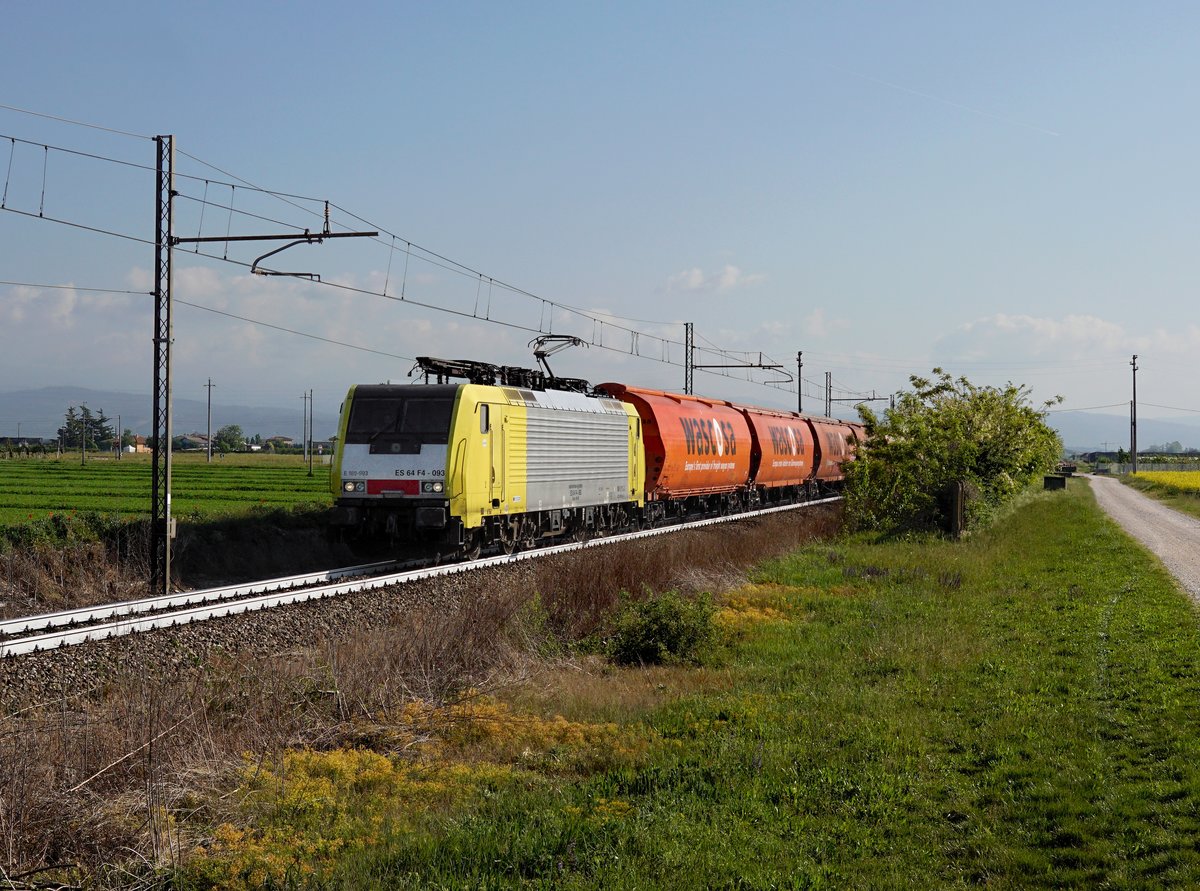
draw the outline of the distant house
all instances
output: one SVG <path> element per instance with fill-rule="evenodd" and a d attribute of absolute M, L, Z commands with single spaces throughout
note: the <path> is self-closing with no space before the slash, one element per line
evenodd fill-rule
<path fill-rule="evenodd" d="M 203 434 L 193 433 L 178 436 L 173 439 L 173 448 L 178 451 L 186 451 L 207 450 L 208 438 Z"/>
<path fill-rule="evenodd" d="M 142 435 L 133 435 L 134 442 L 123 447 L 123 452 L 128 454 L 141 453 L 149 453 L 151 450 L 147 443 L 147 437 Z"/>
<path fill-rule="evenodd" d="M 273 436 L 268 438 L 264 441 L 271 444 L 276 447 L 290 447 L 294 446 L 295 442 L 293 438 L 282 436 Z"/>

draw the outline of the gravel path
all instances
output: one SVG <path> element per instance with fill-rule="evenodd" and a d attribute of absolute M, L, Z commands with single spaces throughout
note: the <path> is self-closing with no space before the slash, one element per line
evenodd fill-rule
<path fill-rule="evenodd" d="M 1175 511 L 1112 478 L 1091 476 L 1092 489 L 1099 504 L 1123 529 L 1154 553 L 1194 599 L 1200 600 L 1200 519 Z"/>

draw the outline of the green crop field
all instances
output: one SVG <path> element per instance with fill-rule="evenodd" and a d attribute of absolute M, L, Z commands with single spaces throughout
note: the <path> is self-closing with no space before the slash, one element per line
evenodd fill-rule
<path fill-rule="evenodd" d="M 82 465 L 77 457 L 62 460 L 33 458 L 0 461 L 0 525 L 17 524 L 55 514 L 89 511 L 135 516 L 149 514 L 151 475 L 150 456 L 140 455 L 117 460 L 110 458 L 92 458 Z M 288 508 L 302 503 L 326 506 L 332 502 L 328 487 L 329 466 L 315 464 L 311 478 L 301 456 L 232 455 L 207 463 L 203 455 L 175 455 L 172 464 L 172 514 L 182 519 L 239 515 L 256 508 Z"/>

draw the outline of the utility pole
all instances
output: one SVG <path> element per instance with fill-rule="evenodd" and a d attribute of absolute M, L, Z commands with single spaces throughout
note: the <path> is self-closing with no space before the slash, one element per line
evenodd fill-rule
<path fill-rule="evenodd" d="M 303 400 L 302 415 L 302 438 L 303 460 L 306 465 L 308 461 L 308 404 L 309 394 L 306 392 L 299 397 Z"/>
<path fill-rule="evenodd" d="M 80 434 L 81 467 L 86 464 L 86 437 L 87 429 L 86 422 L 81 411 L 79 420 Z M 86 403 L 83 403 L 81 408 L 86 409 Z"/>
<path fill-rule="evenodd" d="M 212 382 L 209 377 L 206 386 L 208 392 L 207 409 L 207 463 L 211 463 L 212 449 L 211 409 L 212 388 L 215 386 Z"/>
<path fill-rule="evenodd" d="M 685 331 L 684 359 L 685 367 L 684 393 L 692 396 L 694 389 L 694 322 L 685 322 Z"/>
<path fill-rule="evenodd" d="M 1132 368 L 1132 390 L 1131 413 L 1131 450 L 1132 472 L 1136 474 L 1138 470 L 1137 429 L 1137 401 L 1136 390 L 1137 354 L 1133 354 L 1130 364 Z"/>
<path fill-rule="evenodd" d="M 803 370 L 802 351 L 797 351 L 797 386 L 798 406 L 797 411 L 802 414 L 803 387 L 802 368 Z"/>
<path fill-rule="evenodd" d="M 825 417 L 831 417 L 832 405 L 832 396 L 831 373 L 828 370 L 825 374 L 826 387 L 825 385 Z"/>
<path fill-rule="evenodd" d="M 118 413 L 117 420 L 117 434 L 116 438 L 117 452 L 117 460 L 121 460 L 123 451 L 123 433 L 121 425 L 121 417 Z"/>
<path fill-rule="evenodd" d="M 313 477 L 314 453 L 315 449 L 313 441 L 315 438 L 314 432 L 315 420 L 313 390 L 310 388 L 308 401 L 309 411 L 309 437 L 308 460 L 308 476 Z"/>

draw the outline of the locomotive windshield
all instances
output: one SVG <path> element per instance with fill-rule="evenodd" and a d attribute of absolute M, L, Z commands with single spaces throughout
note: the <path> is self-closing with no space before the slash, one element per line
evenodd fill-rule
<path fill-rule="evenodd" d="M 369 443 L 375 451 L 398 451 L 394 446 L 403 446 L 405 451 L 423 444 L 444 444 L 448 442 L 453 405 L 458 388 L 453 386 L 427 387 L 359 387 L 355 394 L 347 428 L 347 443 Z"/>

